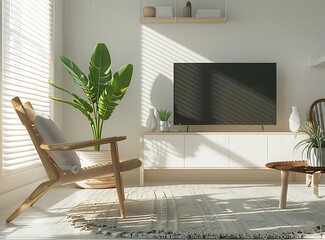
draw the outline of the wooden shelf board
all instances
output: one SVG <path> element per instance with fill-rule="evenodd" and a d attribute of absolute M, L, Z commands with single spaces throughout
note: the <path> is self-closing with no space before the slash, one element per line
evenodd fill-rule
<path fill-rule="evenodd" d="M 325 55 L 323 56 L 318 58 L 312 61 L 311 62 L 310 67 L 324 67 L 325 65 Z"/>
<path fill-rule="evenodd" d="M 145 18 L 141 18 L 140 17 L 139 22 L 143 24 L 160 23 L 174 23 L 176 22 L 175 18 L 164 18 L 148 17 L 143 17 Z"/>
<path fill-rule="evenodd" d="M 226 18 L 225 17 L 219 18 L 184 18 L 180 17 L 174 18 L 161 18 L 149 17 L 139 18 L 139 22 L 143 24 L 162 23 L 224 23 L 226 22 Z"/>

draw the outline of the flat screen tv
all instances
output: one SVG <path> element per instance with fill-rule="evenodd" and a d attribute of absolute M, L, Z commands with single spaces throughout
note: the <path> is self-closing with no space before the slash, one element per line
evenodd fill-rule
<path fill-rule="evenodd" d="M 277 117 L 276 84 L 276 63 L 174 63 L 174 125 L 275 125 Z"/>

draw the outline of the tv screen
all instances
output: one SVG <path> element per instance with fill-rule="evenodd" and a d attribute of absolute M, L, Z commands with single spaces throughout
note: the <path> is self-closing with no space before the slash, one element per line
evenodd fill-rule
<path fill-rule="evenodd" d="M 276 63 L 174 63 L 174 125 L 276 125 Z"/>

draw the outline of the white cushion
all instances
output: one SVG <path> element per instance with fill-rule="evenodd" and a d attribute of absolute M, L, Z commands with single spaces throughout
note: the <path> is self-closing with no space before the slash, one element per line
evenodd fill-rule
<path fill-rule="evenodd" d="M 64 136 L 49 116 L 44 114 L 37 114 L 35 117 L 35 125 L 45 144 L 51 144 L 66 143 Z M 81 168 L 81 164 L 78 156 L 74 151 L 68 150 L 70 151 L 48 151 L 48 153 L 62 171 L 67 172 L 78 173 Z"/>

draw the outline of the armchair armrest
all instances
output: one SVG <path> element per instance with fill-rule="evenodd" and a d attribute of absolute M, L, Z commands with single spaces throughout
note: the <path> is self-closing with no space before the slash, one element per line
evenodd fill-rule
<path fill-rule="evenodd" d="M 79 149 L 87 147 L 91 147 L 93 146 L 106 144 L 121 141 L 126 139 L 126 136 L 118 136 L 114 137 L 104 138 L 96 140 L 91 140 L 76 142 L 66 143 L 52 144 L 50 145 L 46 144 L 42 144 L 41 143 L 40 148 L 48 151 L 63 151 Z"/>

